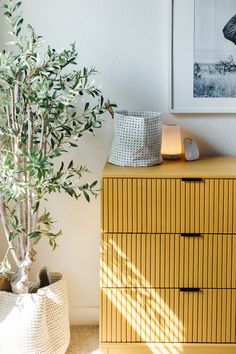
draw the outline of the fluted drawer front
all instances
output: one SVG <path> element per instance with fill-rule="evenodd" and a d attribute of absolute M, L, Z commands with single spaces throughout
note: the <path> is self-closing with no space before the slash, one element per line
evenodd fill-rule
<path fill-rule="evenodd" d="M 197 235 L 193 236 L 176 234 L 103 234 L 101 241 L 101 287 L 157 287 L 170 288 L 189 287 L 212 288 L 236 288 L 236 235 L 210 234 Z"/>
<path fill-rule="evenodd" d="M 102 229 L 105 232 L 175 233 L 190 232 L 213 233 L 236 233 L 236 219 L 233 214 L 236 209 L 236 180 L 232 179 L 216 179 L 194 180 L 177 179 L 119 178 L 103 178 Z"/>
<path fill-rule="evenodd" d="M 236 343 L 236 290 L 202 290 L 198 292 L 182 292 L 176 289 L 101 289 L 101 307 L 100 338 L 101 342 L 156 342 L 173 343 L 178 342 L 182 343 L 186 342 L 219 343 Z"/>

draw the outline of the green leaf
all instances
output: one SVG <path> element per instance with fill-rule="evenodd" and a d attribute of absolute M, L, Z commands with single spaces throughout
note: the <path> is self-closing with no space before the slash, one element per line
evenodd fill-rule
<path fill-rule="evenodd" d="M 89 194 L 85 191 L 83 191 L 83 193 L 88 203 L 89 201 L 90 203 L 90 198 Z"/>
<path fill-rule="evenodd" d="M 19 18 L 21 19 L 17 22 L 16 26 L 19 27 L 23 24 L 24 20 L 23 18 Z"/>
<path fill-rule="evenodd" d="M 97 121 L 93 123 L 93 127 L 96 128 L 101 128 L 102 125 L 101 122 Z"/>
<path fill-rule="evenodd" d="M 29 237 L 35 239 L 33 238 L 37 238 L 41 236 L 41 232 L 39 231 L 35 231 L 31 233 L 30 232 Z"/>
<path fill-rule="evenodd" d="M 22 4 L 22 2 L 20 1 L 17 3 L 16 4 L 14 8 L 13 7 L 13 12 L 15 12 Z"/>
<path fill-rule="evenodd" d="M 78 145 L 74 143 L 70 142 L 69 141 L 70 146 L 74 147 L 78 147 Z"/>
<path fill-rule="evenodd" d="M 51 137 L 51 146 L 53 150 L 55 146 L 55 143 L 53 139 Z"/>
<path fill-rule="evenodd" d="M 16 32 L 16 36 L 20 36 L 19 35 L 21 31 L 21 27 L 19 27 Z"/>
<path fill-rule="evenodd" d="M 10 232 L 9 235 L 9 241 L 11 241 L 16 238 L 17 234 L 16 232 Z"/>
<path fill-rule="evenodd" d="M 72 197 L 76 197 L 76 193 L 73 188 L 67 187 L 64 188 L 67 193 Z"/>
<path fill-rule="evenodd" d="M 89 107 L 89 104 L 88 101 L 85 105 L 84 111 L 86 112 L 87 111 Z"/>
<path fill-rule="evenodd" d="M 58 157 L 62 155 L 61 151 L 58 149 L 54 149 L 56 150 L 53 150 L 51 157 Z"/>
<path fill-rule="evenodd" d="M 91 128 L 92 124 L 93 123 L 87 122 L 85 125 L 84 129 L 87 130 L 90 128 Z"/>
<path fill-rule="evenodd" d="M 12 13 L 8 11 L 5 11 L 4 14 L 6 17 L 11 17 L 12 15 Z"/>
<path fill-rule="evenodd" d="M 71 160 L 68 166 L 68 169 L 71 169 L 72 168 L 74 163 L 73 160 Z"/>
<path fill-rule="evenodd" d="M 62 125 L 63 130 L 65 130 L 70 137 L 71 135 L 71 131 L 72 131 L 71 127 L 64 125 Z"/>
<path fill-rule="evenodd" d="M 38 210 L 40 203 L 38 200 L 33 207 L 33 211 L 36 212 Z"/>
<path fill-rule="evenodd" d="M 90 186 L 90 189 L 92 189 L 97 185 L 98 181 L 94 181 Z"/>
<path fill-rule="evenodd" d="M 49 238 L 49 243 L 52 248 L 53 251 L 56 249 L 57 245 L 55 241 L 51 238 Z"/>
<path fill-rule="evenodd" d="M 44 223 L 49 221 L 50 213 L 45 211 L 43 215 L 41 216 L 40 217 L 38 220 L 39 223 Z"/>

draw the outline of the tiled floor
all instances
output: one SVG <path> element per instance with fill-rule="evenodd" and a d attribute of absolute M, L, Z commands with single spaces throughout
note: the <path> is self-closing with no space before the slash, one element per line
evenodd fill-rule
<path fill-rule="evenodd" d="M 71 340 L 70 345 L 66 353 L 67 354 L 99 354 L 99 341 L 98 326 L 72 326 L 71 329 Z"/>

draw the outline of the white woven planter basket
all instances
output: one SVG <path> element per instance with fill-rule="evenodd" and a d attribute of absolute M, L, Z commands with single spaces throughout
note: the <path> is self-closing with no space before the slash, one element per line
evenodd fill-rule
<path fill-rule="evenodd" d="M 47 273 L 44 269 L 40 277 L 43 283 L 48 285 L 40 289 L 35 293 L 30 294 L 18 295 L 5 291 L 0 291 L 0 353 L 7 354 L 64 354 L 68 348 L 70 337 L 67 293 L 65 281 L 63 277 L 60 273 Z M 1 289 L 6 290 L 6 284 L 2 281 Z"/>
<path fill-rule="evenodd" d="M 161 153 L 161 146 L 162 124 L 161 113 L 149 111 L 139 111 L 135 112 L 129 111 L 119 111 L 114 113 L 114 133 L 112 145 L 108 160 L 110 163 L 121 166 L 148 166 L 160 164 L 162 162 Z"/>

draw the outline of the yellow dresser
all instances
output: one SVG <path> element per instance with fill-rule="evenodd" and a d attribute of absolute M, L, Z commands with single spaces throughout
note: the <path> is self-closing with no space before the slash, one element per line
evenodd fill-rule
<path fill-rule="evenodd" d="M 165 162 L 159 166 L 148 167 L 124 168 L 106 164 L 102 179 L 101 208 L 100 307 L 100 349 L 103 354 L 149 354 L 154 353 L 167 354 L 195 354 L 204 353 L 219 354 L 236 353 L 236 157 L 208 157 L 194 162 L 176 161 Z"/>

